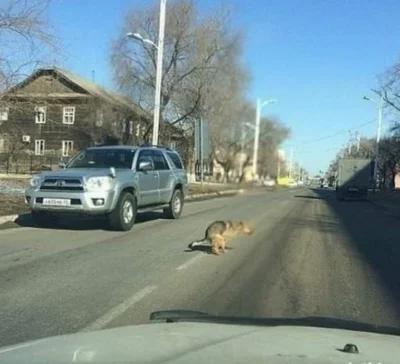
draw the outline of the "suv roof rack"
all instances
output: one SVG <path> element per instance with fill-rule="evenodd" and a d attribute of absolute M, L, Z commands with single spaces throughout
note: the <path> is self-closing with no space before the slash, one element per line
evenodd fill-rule
<path fill-rule="evenodd" d="M 168 150 L 172 150 L 169 147 L 157 145 L 149 144 L 142 144 L 138 147 L 148 147 L 159 148 Z"/>

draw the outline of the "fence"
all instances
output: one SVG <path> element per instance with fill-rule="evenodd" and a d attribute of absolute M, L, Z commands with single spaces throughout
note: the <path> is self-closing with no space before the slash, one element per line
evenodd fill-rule
<path fill-rule="evenodd" d="M 52 154 L 48 154 L 41 156 L 24 153 L 16 154 L 0 153 L 0 173 L 13 174 L 30 174 L 43 171 L 58 169 L 60 160 L 60 155 L 56 153 Z"/>
<path fill-rule="evenodd" d="M 12 154 L 8 153 L 0 153 L 0 173 L 11 174 L 29 174 L 57 169 L 59 169 L 59 162 L 63 159 L 60 152 L 52 151 L 47 153 L 44 155 L 35 155 L 24 152 L 16 153 Z M 185 168 L 190 169 L 190 163 L 188 149 L 187 145 L 177 144 L 174 149 L 181 155 Z"/>

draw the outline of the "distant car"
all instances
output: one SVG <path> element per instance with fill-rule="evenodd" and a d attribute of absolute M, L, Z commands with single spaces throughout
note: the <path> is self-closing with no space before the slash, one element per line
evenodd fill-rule
<path fill-rule="evenodd" d="M 294 188 L 292 187 L 297 187 L 298 185 L 298 183 L 294 181 L 295 182 L 290 182 L 289 185 L 289 187 Z"/>
<path fill-rule="evenodd" d="M 263 181 L 263 185 L 266 187 L 274 187 L 276 184 L 275 180 L 271 179 L 268 179 Z"/>

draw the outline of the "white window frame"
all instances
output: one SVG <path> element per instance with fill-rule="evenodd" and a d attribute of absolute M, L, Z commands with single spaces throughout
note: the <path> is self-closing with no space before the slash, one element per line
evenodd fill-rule
<path fill-rule="evenodd" d="M 73 125 L 75 121 L 75 106 L 66 106 L 64 107 L 63 108 L 63 124 L 69 125 Z"/>
<path fill-rule="evenodd" d="M 3 121 L 8 121 L 9 111 L 9 107 L 0 107 L 0 124 Z"/>
<path fill-rule="evenodd" d="M 35 155 L 44 155 L 45 149 L 45 140 L 43 139 L 35 139 Z M 42 143 L 42 147 L 41 145 Z"/>
<path fill-rule="evenodd" d="M 62 156 L 64 157 L 68 157 L 71 150 L 73 150 L 74 143 L 73 140 L 62 140 Z"/>
<path fill-rule="evenodd" d="M 130 120 L 129 123 L 129 135 L 133 135 L 133 120 Z"/>
<path fill-rule="evenodd" d="M 96 117 L 96 123 L 95 123 L 97 127 L 101 127 L 103 125 L 104 121 L 104 114 L 102 110 L 97 110 Z"/>
<path fill-rule="evenodd" d="M 47 107 L 45 106 L 36 106 L 35 109 L 35 123 L 38 124 L 44 124 L 46 123 L 47 113 Z"/>
<path fill-rule="evenodd" d="M 137 122 L 136 125 L 135 136 L 137 137 L 141 136 L 140 135 L 141 126 L 139 122 Z"/>

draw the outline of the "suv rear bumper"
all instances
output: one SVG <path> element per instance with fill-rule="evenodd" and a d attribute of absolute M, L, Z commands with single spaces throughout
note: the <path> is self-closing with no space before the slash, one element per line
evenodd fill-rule
<path fill-rule="evenodd" d="M 28 189 L 25 194 L 25 200 L 31 210 L 38 211 L 45 211 L 57 213 L 81 213 L 91 215 L 99 215 L 111 212 L 114 206 L 114 199 L 117 193 L 113 190 L 105 192 L 66 192 L 68 193 L 43 191 Z M 70 202 L 67 206 L 43 205 L 43 199 L 66 200 Z M 96 204 L 97 200 L 100 204 Z"/>

